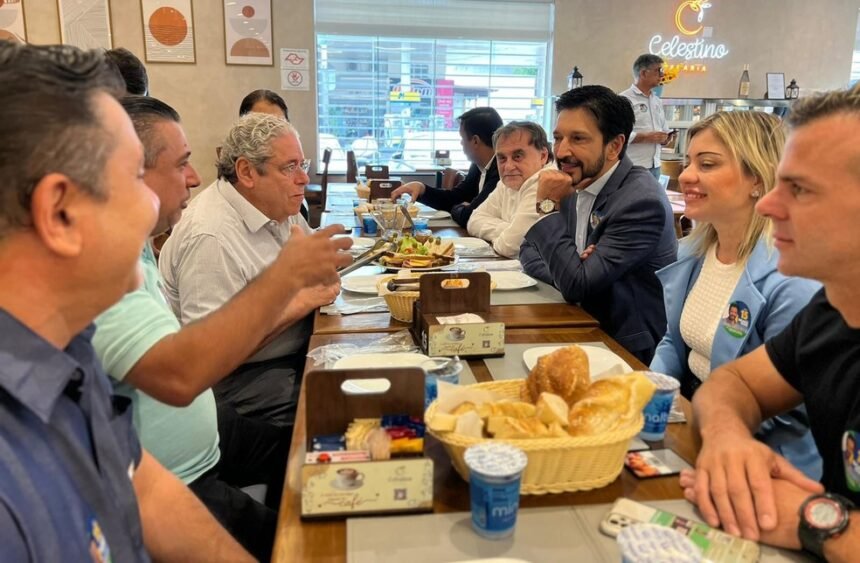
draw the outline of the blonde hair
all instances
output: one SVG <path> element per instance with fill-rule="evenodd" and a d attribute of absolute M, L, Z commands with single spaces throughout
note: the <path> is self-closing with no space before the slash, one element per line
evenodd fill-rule
<path fill-rule="evenodd" d="M 762 187 L 756 201 L 775 186 L 777 168 L 786 139 L 785 127 L 780 119 L 770 114 L 754 111 L 737 111 L 733 112 L 717 112 L 696 123 L 688 132 L 688 145 L 697 134 L 709 129 L 726 148 L 743 173 L 760 181 Z M 769 235 L 771 230 L 770 220 L 754 212 L 738 249 L 737 260 L 744 260 L 749 256 L 763 235 Z M 717 232 L 711 223 L 699 222 L 687 238 L 697 256 L 703 256 L 711 246 L 717 243 Z"/>

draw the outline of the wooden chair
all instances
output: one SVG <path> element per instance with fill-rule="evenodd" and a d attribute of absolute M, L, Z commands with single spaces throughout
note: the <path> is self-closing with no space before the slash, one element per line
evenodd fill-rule
<path fill-rule="evenodd" d="M 332 151 L 329 147 L 323 150 L 322 163 L 323 161 L 323 167 L 320 184 L 308 184 L 305 188 L 305 198 L 309 204 L 309 217 L 308 221 L 311 227 L 318 227 L 322 211 L 324 210 L 326 199 L 329 167 Z"/>
<path fill-rule="evenodd" d="M 347 158 L 347 162 L 346 181 L 349 183 L 356 183 L 357 181 L 358 171 L 356 159 L 354 151 L 350 150 L 346 152 Z"/>
<path fill-rule="evenodd" d="M 683 214 L 675 214 L 675 229 L 677 238 L 681 239 L 689 234 L 692 230 L 694 226 L 692 221 Z"/>

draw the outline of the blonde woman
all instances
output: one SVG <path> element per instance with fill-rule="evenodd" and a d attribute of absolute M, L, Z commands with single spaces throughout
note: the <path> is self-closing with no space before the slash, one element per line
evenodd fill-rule
<path fill-rule="evenodd" d="M 685 215 L 697 222 L 693 232 L 680 243 L 677 262 L 656 272 L 663 285 L 668 331 L 658 346 L 650 368 L 680 379 L 682 395 L 689 399 L 713 369 L 751 351 L 782 330 L 820 287 L 815 281 L 783 276 L 776 269 L 778 254 L 772 247 L 769 221 L 754 212 L 755 203 L 775 185 L 775 174 L 785 140 L 783 125 L 777 117 L 759 112 L 718 112 L 695 124 L 688 132 L 687 164 L 678 179 L 686 204 Z M 787 416 L 765 421 L 757 436 L 814 479 L 820 476 L 820 459 L 809 432 L 804 410 L 800 409 Z"/>

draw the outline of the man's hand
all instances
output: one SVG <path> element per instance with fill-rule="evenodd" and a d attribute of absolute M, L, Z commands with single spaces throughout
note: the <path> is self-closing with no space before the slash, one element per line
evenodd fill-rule
<path fill-rule="evenodd" d="M 415 203 L 424 192 L 426 187 L 423 183 L 415 181 L 417 182 L 409 182 L 395 189 L 391 195 L 391 199 L 395 200 L 405 193 L 409 193 Z"/>
<path fill-rule="evenodd" d="M 580 254 L 580 259 L 584 261 L 585 260 L 593 253 L 596 248 L 596 245 L 592 244 L 592 245 L 587 246 L 585 250 Z"/>
<path fill-rule="evenodd" d="M 798 537 L 799 513 L 799 508 L 803 501 L 810 496 L 812 492 L 790 481 L 782 479 L 771 479 L 771 485 L 774 493 L 777 522 L 776 526 L 769 530 L 763 530 L 757 538 L 746 537 L 749 539 L 762 542 L 773 546 L 792 549 L 800 549 L 801 545 Z M 684 491 L 685 498 L 693 504 L 697 504 L 696 484 L 698 472 L 694 470 L 683 470 L 680 477 L 680 484 Z"/>
<path fill-rule="evenodd" d="M 344 229 L 342 225 L 337 224 L 329 226 L 308 236 L 298 227 L 293 225 L 290 237 L 282 249 L 273 266 L 297 283 L 299 287 L 312 287 L 320 284 L 330 285 L 340 281 L 337 270 L 351 263 L 353 257 L 341 251 L 349 249 L 354 241 L 349 237 L 332 238 L 334 234 L 342 233 Z"/>
<path fill-rule="evenodd" d="M 545 199 L 549 199 L 560 203 L 562 199 L 574 193 L 571 176 L 559 170 L 545 170 L 540 173 L 538 181 L 538 187 L 536 199 L 540 202 Z"/>
<path fill-rule="evenodd" d="M 294 322 L 306 316 L 317 308 L 328 304 L 335 300 L 340 291 L 341 286 L 339 281 L 333 284 L 327 285 L 319 285 L 303 288 L 299 292 L 289 303 L 284 313 L 284 318 L 290 322 Z"/>
<path fill-rule="evenodd" d="M 690 480 L 682 478 L 682 486 L 691 489 L 692 501 L 698 506 L 707 523 L 713 527 L 721 526 L 729 533 L 756 541 L 772 534 L 778 534 L 784 524 L 780 519 L 789 517 L 780 513 L 785 501 L 778 496 L 784 488 L 782 481 L 803 492 L 804 496 L 823 491 L 823 487 L 817 482 L 810 479 L 767 446 L 753 438 L 746 429 L 742 431 L 732 428 L 719 433 L 703 436 L 703 445 L 696 462 L 696 472 L 693 486 L 687 486 Z"/>

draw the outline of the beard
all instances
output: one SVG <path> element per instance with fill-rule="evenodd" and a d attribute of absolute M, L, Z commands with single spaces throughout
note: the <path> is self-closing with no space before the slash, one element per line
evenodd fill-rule
<path fill-rule="evenodd" d="M 556 159 L 557 165 L 561 170 L 563 165 L 568 165 L 572 164 L 578 167 L 571 172 L 572 185 L 575 186 L 584 180 L 589 179 L 595 179 L 599 177 L 602 171 L 606 161 L 606 156 L 602 152 L 596 161 L 589 163 L 582 161 L 577 161 L 571 157 L 566 157 L 562 159 Z"/>

